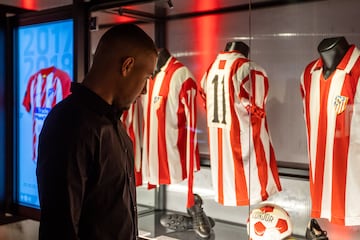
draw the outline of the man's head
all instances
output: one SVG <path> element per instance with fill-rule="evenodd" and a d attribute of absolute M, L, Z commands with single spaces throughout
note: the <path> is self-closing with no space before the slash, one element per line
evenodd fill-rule
<path fill-rule="evenodd" d="M 132 24 L 122 24 L 113 27 L 106 32 L 101 38 L 97 47 L 93 60 L 93 64 L 86 80 L 89 80 L 92 89 L 111 104 L 113 104 L 119 108 L 128 108 L 131 104 L 141 93 L 146 85 L 147 81 L 153 74 L 157 58 L 157 50 L 153 41 L 142 29 Z"/>

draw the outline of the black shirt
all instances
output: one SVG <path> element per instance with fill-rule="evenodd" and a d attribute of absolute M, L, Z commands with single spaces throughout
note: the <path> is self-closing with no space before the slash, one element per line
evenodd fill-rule
<path fill-rule="evenodd" d="M 38 160 L 36 169 L 39 193 L 41 213 L 39 236 L 39 240 L 131 240 L 137 238 L 137 224 L 136 195 L 134 172 L 134 164 L 131 140 L 126 133 L 119 120 L 121 112 L 115 109 L 96 94 L 80 84 L 72 84 L 72 94 L 54 107 L 46 119 L 39 138 Z"/>

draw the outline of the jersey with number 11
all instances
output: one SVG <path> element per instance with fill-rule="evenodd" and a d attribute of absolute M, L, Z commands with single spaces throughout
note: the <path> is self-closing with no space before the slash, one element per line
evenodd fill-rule
<path fill-rule="evenodd" d="M 209 134 L 209 146 L 212 176 L 215 193 L 215 200 L 223 205 L 236 206 L 253 204 L 265 200 L 271 195 L 281 190 L 275 156 L 268 129 L 265 111 L 265 103 L 268 92 L 268 79 L 264 70 L 238 52 L 232 51 L 220 53 L 210 67 L 201 80 L 201 95 L 206 101 L 207 122 Z"/>

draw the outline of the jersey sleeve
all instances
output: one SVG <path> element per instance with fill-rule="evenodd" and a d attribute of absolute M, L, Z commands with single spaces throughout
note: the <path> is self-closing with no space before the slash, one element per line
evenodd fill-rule
<path fill-rule="evenodd" d="M 213 64 L 212 63 L 202 77 L 201 81 L 200 82 L 198 89 L 200 96 L 203 101 L 203 105 L 206 110 L 206 97 L 207 81 L 208 75 L 211 68 Z"/>
<path fill-rule="evenodd" d="M 240 81 L 239 92 L 239 97 L 241 102 L 247 110 L 253 117 L 260 118 L 265 118 L 265 103 L 268 93 L 269 88 L 268 79 L 267 75 L 264 69 L 263 69 L 255 63 L 251 62 L 246 63 L 248 64 L 241 64 L 241 68 L 237 68 L 235 63 L 234 69 L 231 71 L 236 71 L 236 78 Z"/>
<path fill-rule="evenodd" d="M 133 144 L 134 160 L 135 176 L 136 186 L 142 185 L 142 153 L 141 155 L 143 136 L 143 124 L 144 120 L 142 103 L 140 97 L 137 101 L 133 103 L 127 111 L 124 111 L 120 119 L 123 125 Z"/>
<path fill-rule="evenodd" d="M 197 85 L 195 80 L 194 80 L 192 75 L 189 75 L 182 85 L 180 93 L 180 100 L 184 107 L 185 114 L 186 120 L 186 127 L 188 139 L 188 145 L 187 150 L 189 154 L 186 155 L 190 157 L 189 161 L 195 164 L 191 169 L 200 170 L 198 147 L 197 146 L 197 137 L 196 128 L 197 120 L 196 109 Z"/>
<path fill-rule="evenodd" d="M 30 112 L 31 106 L 31 87 L 33 82 L 33 78 L 34 79 L 36 75 L 34 75 L 29 78 L 25 93 L 23 100 L 23 102 L 22 103 L 25 108 L 27 112 Z"/>

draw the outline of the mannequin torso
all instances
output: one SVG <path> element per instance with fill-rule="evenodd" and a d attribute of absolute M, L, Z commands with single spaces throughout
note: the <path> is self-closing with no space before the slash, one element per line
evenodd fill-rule
<path fill-rule="evenodd" d="M 164 48 L 160 48 L 158 54 L 158 58 L 157 63 L 155 69 L 155 73 L 154 75 L 160 71 L 161 67 L 165 65 L 168 60 L 171 56 L 170 52 L 166 49 Z"/>
<path fill-rule="evenodd" d="M 249 46 L 244 43 L 240 41 L 235 41 L 233 42 L 228 42 L 226 45 L 225 50 L 226 52 L 233 51 L 238 51 L 246 57 L 248 57 L 249 50 Z"/>
<path fill-rule="evenodd" d="M 344 37 L 335 37 L 333 38 L 327 38 L 322 40 L 318 46 L 318 51 L 323 62 L 323 75 L 326 80 L 329 76 L 330 76 L 342 59 L 346 53 L 350 46 L 347 41 Z"/>

